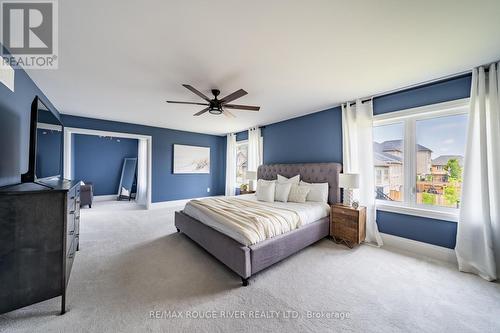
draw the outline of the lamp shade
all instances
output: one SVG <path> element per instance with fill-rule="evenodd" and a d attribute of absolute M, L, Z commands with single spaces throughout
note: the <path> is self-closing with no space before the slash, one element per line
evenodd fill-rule
<path fill-rule="evenodd" d="M 359 188 L 359 174 L 349 173 L 341 173 L 343 174 L 339 174 L 339 187 L 342 188 L 351 189 L 355 189 Z"/>
<path fill-rule="evenodd" d="M 256 180 L 257 178 L 257 172 L 255 171 L 245 171 L 244 174 L 244 178 L 247 180 Z"/>

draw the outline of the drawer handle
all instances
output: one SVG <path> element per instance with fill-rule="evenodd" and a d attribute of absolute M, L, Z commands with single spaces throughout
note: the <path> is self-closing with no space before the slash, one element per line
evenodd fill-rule
<path fill-rule="evenodd" d="M 73 210 L 74 211 L 70 211 L 69 214 L 74 214 L 75 211 Z"/>
<path fill-rule="evenodd" d="M 74 256 L 74 252 L 68 255 L 69 260 L 70 258 L 71 260 Z"/>
<path fill-rule="evenodd" d="M 74 234 L 74 230 L 73 230 L 69 232 L 69 235 L 73 235 Z"/>
<path fill-rule="evenodd" d="M 80 218 L 80 216 L 76 216 L 75 219 L 75 220 L 79 220 Z"/>
<path fill-rule="evenodd" d="M 75 196 L 71 196 L 70 200 L 71 198 L 71 200 L 75 199 Z"/>

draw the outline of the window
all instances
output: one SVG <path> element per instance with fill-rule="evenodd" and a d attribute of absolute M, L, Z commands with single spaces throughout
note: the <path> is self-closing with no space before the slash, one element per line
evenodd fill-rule
<path fill-rule="evenodd" d="M 397 208 L 387 210 L 426 216 L 426 212 L 433 211 L 440 212 L 444 215 L 437 215 L 431 212 L 429 217 L 444 218 L 455 215 L 459 207 L 462 183 L 462 173 L 465 150 L 466 132 L 468 117 L 468 99 L 449 102 L 375 116 L 373 133 L 374 147 L 375 192 L 377 203 L 382 209 L 392 206 Z"/>
<path fill-rule="evenodd" d="M 416 167 L 417 176 L 416 187 L 416 203 L 426 205 L 459 208 L 459 202 L 461 193 L 463 162 L 465 150 L 465 143 L 467 120 L 468 118 L 466 114 L 460 114 L 458 115 L 446 116 L 416 121 L 416 142 L 417 146 Z"/>
<path fill-rule="evenodd" d="M 401 201 L 403 197 L 403 155 L 404 147 L 403 143 L 404 135 L 404 124 L 400 122 L 392 124 L 379 126 L 374 127 L 373 135 L 374 139 L 374 164 L 376 177 L 375 182 L 376 190 L 376 198 L 380 200 L 395 201 Z"/>
<path fill-rule="evenodd" d="M 244 141 L 239 141 L 237 142 L 236 151 L 236 185 L 239 186 L 244 183 L 245 183 L 244 175 L 248 165 L 248 141 L 246 140 Z"/>

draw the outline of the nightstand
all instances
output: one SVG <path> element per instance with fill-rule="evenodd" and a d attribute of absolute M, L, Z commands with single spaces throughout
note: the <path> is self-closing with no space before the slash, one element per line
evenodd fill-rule
<path fill-rule="evenodd" d="M 366 231 L 366 207 L 360 207 L 357 209 L 339 204 L 335 204 L 331 205 L 330 218 L 330 235 L 336 243 L 343 243 L 351 248 L 355 245 L 359 244 L 365 239 Z"/>
<path fill-rule="evenodd" d="M 239 194 L 241 195 L 246 194 L 253 194 L 256 192 L 254 191 L 241 191 L 241 189 Z"/>

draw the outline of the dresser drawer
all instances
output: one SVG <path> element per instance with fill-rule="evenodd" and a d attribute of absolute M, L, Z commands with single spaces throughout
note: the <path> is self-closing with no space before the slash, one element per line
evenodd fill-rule
<path fill-rule="evenodd" d="M 72 233 L 75 231 L 75 219 L 74 215 L 70 214 L 68 214 L 67 221 L 67 225 L 66 230 L 67 234 Z"/>
<path fill-rule="evenodd" d="M 66 251 L 67 255 L 71 250 L 71 247 L 75 237 L 76 237 L 76 234 L 74 228 L 72 231 L 68 231 L 67 235 L 66 236 Z"/>
<path fill-rule="evenodd" d="M 347 227 L 333 224 L 333 235 L 338 238 L 351 241 L 351 242 L 358 243 L 359 241 L 358 229 L 356 228 Z"/>
<path fill-rule="evenodd" d="M 331 208 L 331 212 L 333 216 L 343 216 L 351 218 L 357 218 L 359 215 L 359 211 L 353 209 L 337 207 L 336 208 L 335 206 Z"/>
<path fill-rule="evenodd" d="M 80 228 L 79 229 L 80 220 L 80 216 L 75 216 L 74 223 L 74 228 L 76 237 L 77 236 L 79 236 L 79 232 Z"/>
<path fill-rule="evenodd" d="M 67 232 L 72 231 L 74 231 L 75 212 L 74 208 L 73 210 L 68 210 L 66 219 L 67 221 Z"/>
<path fill-rule="evenodd" d="M 72 244 L 68 246 L 69 250 L 67 253 L 66 258 L 66 283 L 68 282 L 70 275 L 74 258 L 76 254 L 76 245 L 78 240 L 75 238 L 74 238 L 71 243 Z"/>
<path fill-rule="evenodd" d="M 357 224 L 358 218 L 356 217 L 353 218 L 353 217 L 342 215 L 335 215 L 337 216 L 332 216 L 331 219 L 332 223 L 335 223 L 345 225 L 352 225 L 356 226 Z"/>

